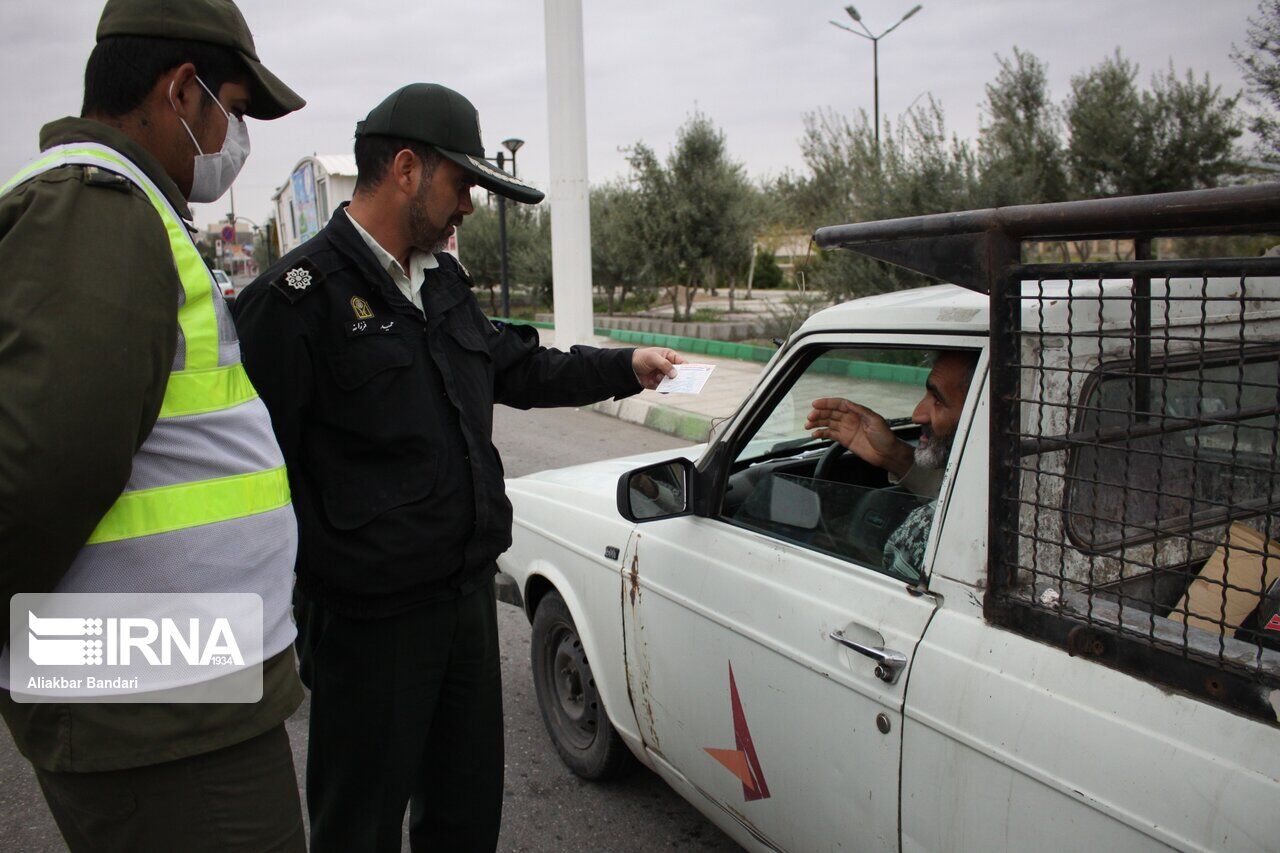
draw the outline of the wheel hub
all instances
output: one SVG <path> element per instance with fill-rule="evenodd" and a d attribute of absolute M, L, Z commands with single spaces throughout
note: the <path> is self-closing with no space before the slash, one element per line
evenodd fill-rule
<path fill-rule="evenodd" d="M 596 737 L 600 712 L 598 695 L 587 656 L 575 631 L 568 626 L 562 626 L 548 645 L 546 659 L 549 664 L 549 681 L 555 698 L 554 711 L 562 737 L 581 750 L 589 747 Z"/>
<path fill-rule="evenodd" d="M 554 665 L 555 683 L 560 704 L 568 717 L 575 723 L 581 723 L 586 706 L 583 688 L 582 667 L 580 650 L 573 649 L 577 638 L 566 637 L 561 642 L 556 652 Z"/>

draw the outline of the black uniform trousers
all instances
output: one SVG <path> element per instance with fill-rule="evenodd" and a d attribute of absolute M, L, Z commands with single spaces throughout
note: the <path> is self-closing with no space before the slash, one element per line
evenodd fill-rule
<path fill-rule="evenodd" d="M 412 850 L 489 851 L 496 849 L 501 817 L 504 763 L 501 682 L 494 590 L 491 581 L 459 597 L 425 604 L 396 616 L 362 619 L 338 614 L 297 592 L 298 647 L 302 680 L 311 690 L 310 725 L 306 787 L 313 853 L 399 851 L 406 804 L 410 809 L 410 842 Z"/>

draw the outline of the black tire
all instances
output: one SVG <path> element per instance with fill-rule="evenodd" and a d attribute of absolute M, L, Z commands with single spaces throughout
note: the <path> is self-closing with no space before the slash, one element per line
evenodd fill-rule
<path fill-rule="evenodd" d="M 532 625 L 531 657 L 534 685 L 542 719 L 553 744 L 565 765 L 578 776 L 592 780 L 605 780 L 618 778 L 633 770 L 637 762 L 610 722 L 594 681 L 588 659 L 571 616 L 560 595 L 552 590 L 539 602 Z"/>

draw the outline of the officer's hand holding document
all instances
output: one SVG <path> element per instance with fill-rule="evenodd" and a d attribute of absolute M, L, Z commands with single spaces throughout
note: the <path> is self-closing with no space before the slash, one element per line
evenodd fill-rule
<path fill-rule="evenodd" d="M 655 390 L 664 394 L 672 393 L 699 394 L 715 368 L 714 364 L 691 363 L 674 364 L 676 373 L 675 377 L 665 377 Z"/>

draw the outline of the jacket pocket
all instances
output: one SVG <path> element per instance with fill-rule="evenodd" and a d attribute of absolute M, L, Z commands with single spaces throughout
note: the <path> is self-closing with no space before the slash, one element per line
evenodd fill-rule
<path fill-rule="evenodd" d="M 337 386 L 345 391 L 354 390 L 384 371 L 412 365 L 415 355 L 415 346 L 406 336 L 397 334 L 359 336 L 349 340 L 328 358 Z"/>
<path fill-rule="evenodd" d="M 465 319 L 457 319 L 451 318 L 445 327 L 450 338 L 463 349 L 484 356 L 487 361 L 490 357 L 490 352 L 482 331 L 473 324 Z"/>
<path fill-rule="evenodd" d="M 330 523 L 338 530 L 354 530 L 364 526 L 390 510 L 427 498 L 434 487 L 437 471 L 433 461 L 377 469 L 364 476 L 331 486 L 323 490 L 321 498 Z"/>

